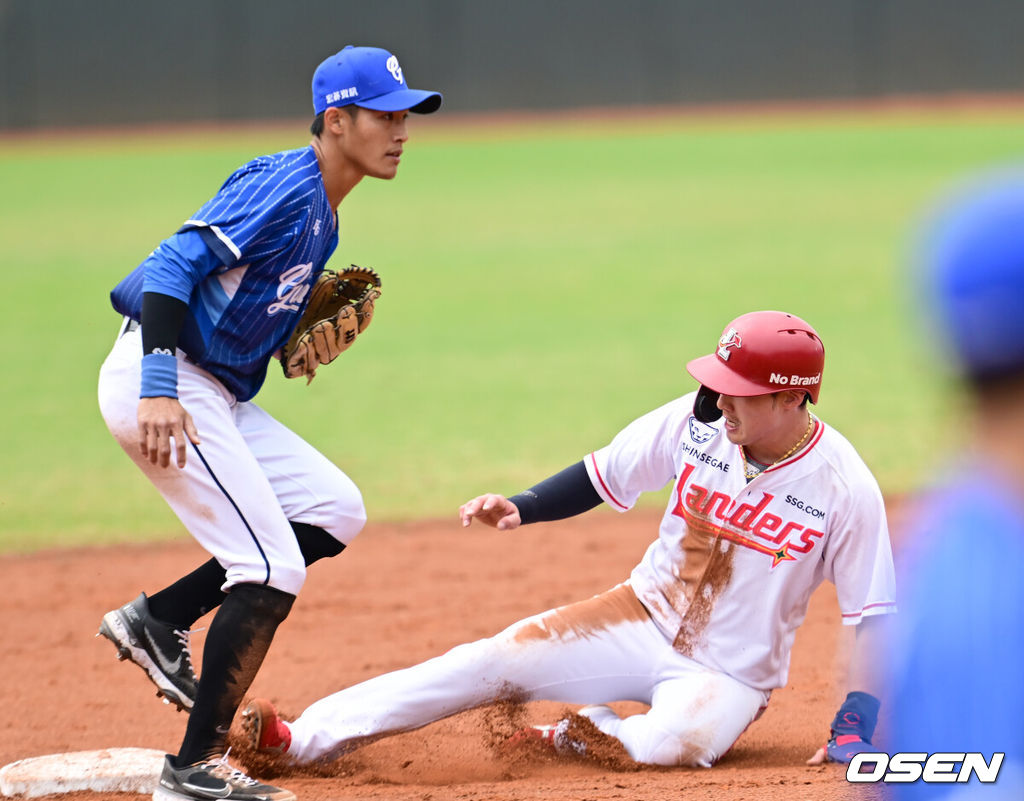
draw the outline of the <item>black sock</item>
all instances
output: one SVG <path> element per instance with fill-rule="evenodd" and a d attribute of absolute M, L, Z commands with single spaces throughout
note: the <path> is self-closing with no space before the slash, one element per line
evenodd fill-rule
<path fill-rule="evenodd" d="M 195 703 L 189 717 L 185 735 L 176 762 L 180 767 L 224 754 L 228 730 L 236 712 L 264 660 L 278 626 L 287 617 L 296 596 L 264 585 L 238 583 L 227 595 L 211 623 L 203 653 L 202 671 Z"/>
<path fill-rule="evenodd" d="M 156 619 L 182 630 L 189 630 L 198 619 L 220 605 L 226 596 L 220 589 L 224 583 L 226 575 L 224 568 L 213 558 L 193 571 L 167 587 L 148 598 L 150 612 Z M 290 522 L 307 566 L 323 558 L 336 556 L 342 552 L 345 546 L 322 528 L 299 522 Z"/>
<path fill-rule="evenodd" d="M 226 596 L 221 590 L 226 576 L 224 568 L 213 558 L 164 589 L 148 597 L 149 609 L 152 616 L 181 630 L 189 630 L 200 617 L 221 604 Z"/>

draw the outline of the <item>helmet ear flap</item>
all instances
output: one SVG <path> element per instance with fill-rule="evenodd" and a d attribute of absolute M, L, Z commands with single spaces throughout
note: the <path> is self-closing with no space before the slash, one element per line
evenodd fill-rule
<path fill-rule="evenodd" d="M 722 412 L 717 406 L 717 402 L 721 394 L 714 391 L 703 385 L 701 385 L 697 393 L 694 403 L 693 412 L 694 416 L 699 422 L 706 423 L 711 423 L 717 420 L 722 416 Z"/>

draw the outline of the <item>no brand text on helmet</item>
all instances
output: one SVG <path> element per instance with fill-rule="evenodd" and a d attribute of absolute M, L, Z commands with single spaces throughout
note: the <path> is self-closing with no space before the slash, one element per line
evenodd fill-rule
<path fill-rule="evenodd" d="M 806 386 L 819 385 L 821 378 L 821 373 L 811 376 L 800 376 L 795 374 L 790 376 L 772 372 L 768 383 L 786 386 Z"/>

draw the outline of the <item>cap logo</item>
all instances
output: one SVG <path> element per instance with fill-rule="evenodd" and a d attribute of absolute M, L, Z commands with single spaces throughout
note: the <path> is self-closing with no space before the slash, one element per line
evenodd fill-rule
<path fill-rule="evenodd" d="M 403 73 L 396 56 L 392 55 L 386 60 L 386 68 L 391 74 L 394 79 L 399 83 L 403 83 Z"/>
<path fill-rule="evenodd" d="M 717 355 L 724 361 L 728 361 L 731 354 L 729 348 L 741 349 L 742 345 L 742 341 L 738 332 L 733 328 L 729 328 L 721 338 L 719 342 L 720 346 L 717 351 Z"/>

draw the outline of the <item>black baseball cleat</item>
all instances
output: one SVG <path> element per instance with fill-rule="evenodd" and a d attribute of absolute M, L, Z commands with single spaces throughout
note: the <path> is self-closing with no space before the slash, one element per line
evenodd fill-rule
<path fill-rule="evenodd" d="M 157 694 L 166 703 L 175 705 L 179 711 L 192 709 L 197 691 L 197 679 L 192 665 L 189 631 L 177 629 L 152 617 L 145 593 L 141 593 L 134 601 L 104 615 L 98 634 L 110 640 L 118 649 L 118 659 L 132 661 L 142 668 L 157 688 Z"/>
<path fill-rule="evenodd" d="M 210 801 L 215 798 L 227 801 L 296 801 L 296 795 L 290 791 L 257 781 L 229 764 L 226 754 L 220 758 L 178 768 L 172 756 L 166 755 L 158 786 L 152 795 L 153 801 Z"/>

